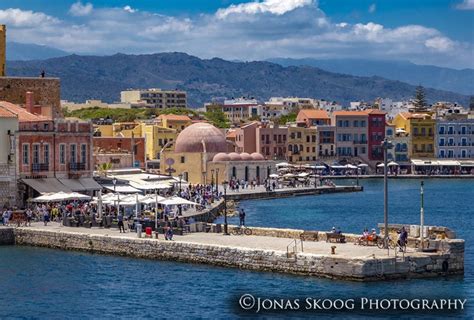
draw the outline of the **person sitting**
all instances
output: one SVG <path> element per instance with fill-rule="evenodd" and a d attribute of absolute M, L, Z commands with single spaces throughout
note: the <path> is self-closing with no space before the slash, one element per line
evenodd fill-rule
<path fill-rule="evenodd" d="M 335 227 L 332 227 L 331 233 L 337 233 L 337 232 Z"/>

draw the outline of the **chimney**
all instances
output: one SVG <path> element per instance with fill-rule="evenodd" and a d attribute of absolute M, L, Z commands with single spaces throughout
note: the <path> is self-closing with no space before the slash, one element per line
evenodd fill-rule
<path fill-rule="evenodd" d="M 29 91 L 27 91 L 26 94 L 26 102 L 25 106 L 27 111 L 31 113 L 34 113 L 34 108 L 33 93 Z"/>

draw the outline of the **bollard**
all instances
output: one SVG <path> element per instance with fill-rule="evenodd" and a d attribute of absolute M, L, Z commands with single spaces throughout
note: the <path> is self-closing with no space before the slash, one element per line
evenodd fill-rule
<path fill-rule="evenodd" d="M 137 224 L 136 227 L 137 237 L 140 238 L 141 238 L 142 234 L 142 226 L 141 224 Z"/>
<path fill-rule="evenodd" d="M 155 239 L 159 239 L 159 235 L 158 231 L 155 231 Z"/>
<path fill-rule="evenodd" d="M 336 246 L 331 246 L 331 254 L 334 254 L 332 255 L 336 254 L 335 249 L 336 251 Z"/>

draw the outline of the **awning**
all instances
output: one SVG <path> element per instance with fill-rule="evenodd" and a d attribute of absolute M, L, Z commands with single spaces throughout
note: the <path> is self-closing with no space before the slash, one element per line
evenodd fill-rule
<path fill-rule="evenodd" d="M 462 164 L 458 161 L 454 160 L 428 160 L 412 159 L 411 162 L 416 166 L 459 166 Z"/>
<path fill-rule="evenodd" d="M 22 179 L 23 182 L 38 192 L 42 194 L 59 192 L 63 191 L 64 192 L 72 192 L 72 190 L 68 187 L 61 183 L 58 179 L 54 178 L 46 178 L 42 179 Z"/>
<path fill-rule="evenodd" d="M 464 167 L 474 167 L 474 161 L 460 161 L 461 166 Z"/>
<path fill-rule="evenodd" d="M 84 191 L 84 186 L 80 183 L 78 179 L 59 179 L 59 181 L 73 191 Z"/>
<path fill-rule="evenodd" d="M 93 178 L 80 178 L 79 181 L 84 187 L 87 191 L 97 190 L 101 190 L 102 188 L 102 186 L 96 182 Z"/>

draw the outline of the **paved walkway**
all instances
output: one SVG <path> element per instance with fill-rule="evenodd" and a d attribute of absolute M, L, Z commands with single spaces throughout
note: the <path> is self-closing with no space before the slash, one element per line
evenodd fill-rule
<path fill-rule="evenodd" d="M 180 242 L 227 246 L 241 248 L 259 249 L 277 251 L 282 253 L 286 253 L 287 247 L 293 239 L 262 236 L 236 236 L 232 235 L 226 236 L 222 234 L 210 233 L 192 233 L 181 236 L 174 235 L 174 241 Z M 375 246 L 360 246 L 349 243 L 342 244 L 328 243 L 320 241 L 316 242 L 307 241 L 303 243 L 305 253 L 325 255 L 331 255 L 331 246 L 336 246 L 336 252 L 337 256 L 345 258 L 360 258 L 381 257 L 387 257 L 387 250 L 380 249 Z M 50 223 L 47 227 L 43 223 L 37 222 L 26 228 L 41 230 L 45 230 L 68 233 L 79 233 L 124 238 L 137 238 L 136 233 L 132 232 L 121 233 L 116 229 L 88 228 L 76 228 L 66 227 L 54 222 Z M 146 239 L 149 241 L 165 241 L 162 234 L 159 239 Z M 419 253 L 415 253 L 413 249 L 409 249 L 408 255 L 419 255 Z M 394 257 L 394 251 L 390 249 L 390 256 Z M 300 252 L 300 246 L 297 251 Z"/>

